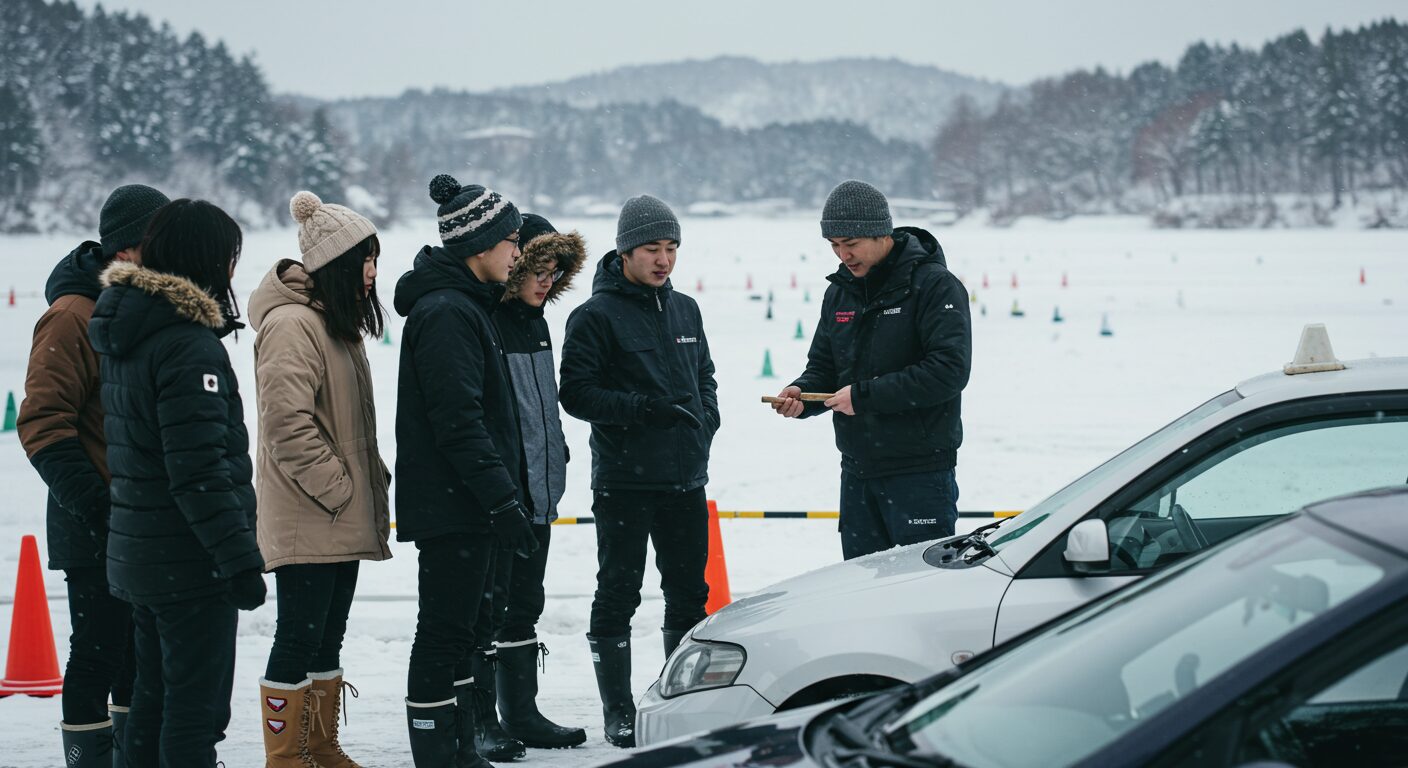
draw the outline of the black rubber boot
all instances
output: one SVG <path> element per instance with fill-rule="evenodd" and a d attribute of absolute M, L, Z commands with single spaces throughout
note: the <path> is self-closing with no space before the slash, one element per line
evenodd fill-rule
<path fill-rule="evenodd" d="M 472 683 L 456 687 L 457 696 L 462 707 L 468 705 L 472 707 L 474 720 L 474 742 L 478 753 L 493 762 L 508 762 L 521 758 L 527 753 L 524 744 L 508 735 L 500 725 L 496 709 L 495 676 L 496 657 L 476 650 L 472 660 Z"/>
<path fill-rule="evenodd" d="M 126 706 L 121 706 L 110 704 L 108 708 L 113 727 L 112 768 L 127 768 L 124 752 L 123 740 L 126 722 L 130 708 Z"/>
<path fill-rule="evenodd" d="M 688 632 L 688 630 L 674 630 L 662 628 L 662 634 L 664 647 L 665 659 L 667 662 L 674 651 Z"/>
<path fill-rule="evenodd" d="M 545 658 L 548 654 L 546 647 L 535 638 L 498 646 L 497 682 L 498 704 L 503 730 L 529 748 L 556 749 L 575 747 L 586 741 L 585 729 L 557 725 L 541 714 L 536 703 L 538 688 L 537 676 L 539 653 Z"/>
<path fill-rule="evenodd" d="M 430 704 L 416 703 L 406 700 L 407 723 L 413 763 L 418 768 L 493 768 L 481 760 L 477 763 L 456 763 L 457 733 L 457 707 L 453 701 Z"/>
<path fill-rule="evenodd" d="M 83 725 L 72 725 L 61 722 L 61 728 L 65 765 L 69 768 L 110 768 L 113 764 L 113 725 L 110 719 L 100 723 Z"/>
<path fill-rule="evenodd" d="M 597 682 L 603 705 L 605 739 L 612 745 L 623 748 L 635 747 L 634 723 L 636 711 L 631 691 L 631 645 L 629 635 L 612 638 L 599 638 L 588 635 Z"/>

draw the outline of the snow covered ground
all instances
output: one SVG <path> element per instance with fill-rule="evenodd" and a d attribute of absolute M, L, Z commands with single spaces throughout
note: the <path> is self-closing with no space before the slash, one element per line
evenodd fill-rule
<path fill-rule="evenodd" d="M 966 438 L 958 471 L 962 509 L 1024 509 L 1123 447 L 1241 379 L 1277 368 L 1291 358 L 1303 323 L 1326 322 L 1341 358 L 1408 354 L 1408 233 L 1389 231 L 1156 231 L 1139 219 L 1104 218 L 1052 223 L 1029 222 L 1007 230 L 962 227 L 936 231 L 953 269 L 975 293 L 973 374 L 963 405 Z M 784 421 L 758 402 L 758 395 L 773 394 L 803 366 L 808 341 L 793 339 L 799 319 L 809 339 L 833 260 L 814 220 L 808 219 L 687 219 L 674 284 L 699 299 L 719 374 L 723 427 L 714 445 L 709 492 L 722 509 L 834 510 L 839 487 L 839 464 L 828 420 Z M 416 612 L 414 547 L 393 545 L 393 560 L 364 566 L 344 652 L 344 665 L 362 697 L 350 703 L 344 742 L 350 755 L 369 766 L 410 765 L 403 715 L 404 677 Z M 595 572 L 594 531 L 588 526 L 555 527 L 541 635 L 551 649 L 540 701 L 549 717 L 590 728 L 588 745 L 574 751 L 529 753 L 531 765 L 584 765 L 614 754 L 601 738 L 599 707 L 584 637 Z M 724 520 L 723 533 L 734 597 L 839 559 L 834 520 Z M 53 265 L 80 237 L 17 236 L 0 239 L 0 293 L 14 285 L 17 307 L 0 306 L 0 389 L 21 395 L 32 324 L 43 310 L 42 287 Z M 3 433 L 0 447 L 0 639 L 6 639 L 21 534 L 43 535 L 44 488 L 24 457 L 14 433 Z M 241 619 L 233 718 L 219 755 L 232 768 L 261 765 L 256 683 L 268 651 L 276 611 L 272 603 Z M 0 766 L 40 766 L 59 762 L 59 700 L 13 697 L 0 701 Z M 635 620 L 635 686 L 642 693 L 662 664 L 659 630 L 663 607 L 655 580 L 648 577 L 646 599 Z M 236 281 L 245 297 L 276 259 L 297 255 L 295 234 L 287 230 L 249 233 Z M 393 466 L 397 347 L 370 346 L 385 458 Z M 391 288 L 420 245 L 436 237 L 430 220 L 383 233 L 382 290 L 389 306 Z M 590 515 L 588 425 L 565 418 L 573 455 L 563 515 Z M 45 572 L 61 661 L 69 627 L 61 573 Z M 611 248 L 615 220 L 556 221 L 558 227 L 579 227 L 595 256 Z M 548 315 L 558 340 L 569 310 L 589 295 L 590 273 Z M 252 333 L 229 344 L 246 392 L 252 389 Z M 765 351 L 770 351 L 776 379 L 759 378 Z M 768 292 L 775 296 L 773 321 L 764 320 Z M 1105 314 L 1115 335 L 1098 335 Z M 1027 314 L 1019 319 L 1009 314 L 1015 301 Z M 400 341 L 400 318 L 393 319 L 392 338 Z M 1057 305 L 1066 322 L 1050 321 Z"/>

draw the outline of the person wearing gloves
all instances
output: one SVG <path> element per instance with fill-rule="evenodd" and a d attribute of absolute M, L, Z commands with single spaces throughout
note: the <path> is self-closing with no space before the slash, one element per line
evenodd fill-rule
<path fill-rule="evenodd" d="M 381 336 L 385 319 L 375 286 L 380 245 L 373 223 L 346 207 L 325 203 L 306 190 L 293 196 L 289 207 L 297 225 L 301 260 L 278 261 L 252 295 L 248 306 L 253 329 L 259 421 L 257 495 L 259 512 L 257 534 L 266 569 L 275 573 L 278 621 L 260 692 L 266 768 L 356 768 L 339 744 L 338 720 L 344 683 L 339 655 L 357 582 L 360 561 L 389 559 L 389 473 L 378 450 L 372 378 L 362 338 Z"/>
<path fill-rule="evenodd" d="M 705 617 L 708 521 L 705 491 L 710 446 L 720 423 L 714 367 L 697 302 L 673 289 L 670 279 L 680 242 L 680 225 L 672 210 L 659 199 L 646 195 L 628 199 L 619 216 L 616 248 L 598 262 L 591 298 L 569 315 L 562 355 L 560 400 L 568 414 L 591 423 L 592 475 L 599 567 L 588 636 L 603 707 L 606 740 L 618 747 L 634 747 L 635 707 L 630 685 L 630 621 L 639 605 L 648 541 L 654 545 L 665 603 L 662 633 L 666 658 L 694 625 Z"/>
<path fill-rule="evenodd" d="M 780 393 L 774 410 L 788 419 L 831 413 L 841 461 L 840 536 L 844 560 L 894 547 L 953 535 L 957 516 L 956 458 L 962 439 L 961 394 L 968 382 L 971 363 L 971 329 L 967 290 L 947 268 L 942 248 L 929 232 L 915 227 L 893 227 L 886 197 L 869 183 L 849 179 L 832 190 L 824 206 L 820 231 L 842 263 L 830 277 L 805 371 Z M 803 402 L 799 396 L 805 391 L 835 393 L 823 403 Z"/>
<path fill-rule="evenodd" d="M 500 557 L 495 571 L 494 648 L 489 654 L 476 655 L 475 679 L 487 687 L 497 679 L 496 696 L 488 697 L 488 711 L 480 714 L 484 719 L 494 719 L 493 703 L 496 697 L 501 723 L 507 735 L 533 748 L 565 748 L 579 745 L 587 739 L 584 729 L 559 726 L 543 716 L 536 705 L 538 661 L 547 655 L 546 646 L 538 641 L 535 626 L 545 606 L 544 580 L 552 523 L 558 516 L 557 506 L 564 493 L 568 454 L 559 411 L 553 345 L 543 308 L 566 292 L 586 259 L 585 243 L 579 233 L 559 233 L 546 218 L 528 213 L 519 232 L 522 255 L 510 273 L 502 305 L 492 317 L 503 341 L 517 402 L 528 483 L 525 494 L 533 514 L 532 529 L 540 549 L 530 558 Z M 496 676 L 481 660 L 496 658 Z"/>
<path fill-rule="evenodd" d="M 408 669 L 407 724 L 414 763 L 423 768 L 453 765 L 472 768 L 489 765 L 475 748 L 475 689 L 470 660 L 477 632 L 491 631 L 486 590 L 490 588 L 495 554 L 501 549 L 527 556 L 537 549 L 523 492 L 523 450 L 504 349 L 491 320 L 519 251 L 520 212 L 508 199 L 479 185 L 462 186 L 449 175 L 439 175 L 430 182 L 430 196 L 437 204 L 441 247 L 424 246 L 396 286 L 393 308 L 405 318 L 401 350 L 396 431 L 398 443 L 396 504 L 398 541 L 414 542 L 418 550 L 419 615 Z M 521 742 L 500 745 L 507 754 L 523 755 Z"/>
<path fill-rule="evenodd" d="M 140 263 L 140 239 L 155 212 L 170 201 L 163 193 L 145 185 L 127 185 L 112 191 L 100 211 L 100 242 L 85 241 L 60 261 L 49 278 L 44 295 L 50 306 L 36 324 L 17 427 L 20 443 L 49 490 L 46 525 L 49 568 L 64 571 L 72 630 L 61 701 L 64 755 L 79 755 L 72 768 L 112 764 L 121 758 L 112 755 L 113 744 L 120 742 L 132 690 L 131 606 L 110 594 L 106 572 L 106 543 L 110 502 L 99 363 L 86 331 L 101 289 L 100 273 L 114 261 Z"/>
<path fill-rule="evenodd" d="M 229 723 L 238 610 L 253 610 L 264 603 L 263 561 L 255 537 L 255 496 L 239 385 L 221 338 L 242 327 L 231 282 L 241 249 L 241 229 L 225 212 L 208 202 L 180 199 L 160 208 L 152 218 L 140 247 L 142 265 L 118 261 L 106 269 L 88 333 L 100 361 L 107 458 L 112 477 L 106 574 L 113 594 L 133 605 L 136 680 L 122 748 L 128 765 L 214 768 L 217 745 Z"/>

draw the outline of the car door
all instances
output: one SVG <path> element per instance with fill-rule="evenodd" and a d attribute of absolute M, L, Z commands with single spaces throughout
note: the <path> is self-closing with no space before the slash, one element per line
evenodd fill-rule
<path fill-rule="evenodd" d="M 1022 568 L 1001 600 L 993 642 L 998 643 L 1119 587 L 1250 528 L 1324 498 L 1408 482 L 1408 392 L 1391 392 L 1310 398 L 1271 406 L 1243 415 L 1195 439 L 1112 496 L 1086 516 L 1104 520 L 1110 541 L 1110 562 L 1078 571 L 1063 559 L 1066 536 L 1057 537 L 1047 549 Z"/>

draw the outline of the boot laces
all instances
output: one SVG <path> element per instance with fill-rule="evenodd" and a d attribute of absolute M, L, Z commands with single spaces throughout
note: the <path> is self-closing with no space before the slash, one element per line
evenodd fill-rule
<path fill-rule="evenodd" d="M 540 642 L 537 644 L 538 656 L 538 665 L 540 670 L 545 674 L 546 670 L 546 658 L 550 653 L 545 643 Z"/>

